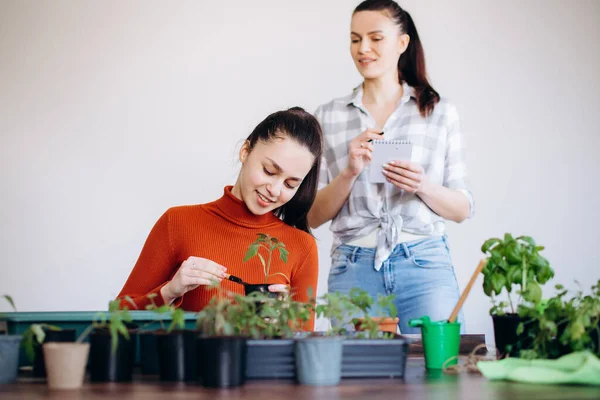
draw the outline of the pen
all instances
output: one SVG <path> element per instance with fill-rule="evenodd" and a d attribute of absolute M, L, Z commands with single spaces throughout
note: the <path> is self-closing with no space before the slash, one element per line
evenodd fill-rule
<path fill-rule="evenodd" d="M 383 130 L 382 132 L 378 133 L 379 135 L 383 135 L 384 134 Z M 369 143 L 373 141 L 374 140 L 370 139 L 366 142 L 370 142 Z"/>

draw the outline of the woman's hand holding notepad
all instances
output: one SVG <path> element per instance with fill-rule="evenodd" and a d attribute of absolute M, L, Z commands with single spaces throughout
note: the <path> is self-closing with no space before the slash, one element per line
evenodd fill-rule
<path fill-rule="evenodd" d="M 413 146 L 411 142 L 404 140 L 373 140 L 373 149 L 370 170 L 369 180 L 373 183 L 386 183 L 387 181 L 386 177 L 383 172 L 383 165 L 393 161 L 411 161 Z"/>

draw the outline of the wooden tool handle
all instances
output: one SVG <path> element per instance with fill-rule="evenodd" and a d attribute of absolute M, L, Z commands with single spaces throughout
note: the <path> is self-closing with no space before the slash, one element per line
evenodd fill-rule
<path fill-rule="evenodd" d="M 454 322 L 459 312 L 471 289 L 471 288 L 475 281 L 477 277 L 484 267 L 485 267 L 487 260 L 483 259 L 485 260 L 481 260 L 478 266 L 471 277 L 469 282 L 463 292 L 458 302 L 452 312 L 447 322 Z"/>

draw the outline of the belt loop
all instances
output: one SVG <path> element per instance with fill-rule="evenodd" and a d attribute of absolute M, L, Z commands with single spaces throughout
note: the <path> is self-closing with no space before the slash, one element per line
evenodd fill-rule
<path fill-rule="evenodd" d="M 355 263 L 356 261 L 356 253 L 359 251 L 360 247 L 356 246 L 355 245 L 352 251 L 351 257 L 351 263 Z"/>
<path fill-rule="evenodd" d="M 402 242 L 400 245 L 402 246 L 403 251 L 406 258 L 410 258 L 411 257 L 411 253 L 407 245 L 406 246 L 406 242 Z"/>

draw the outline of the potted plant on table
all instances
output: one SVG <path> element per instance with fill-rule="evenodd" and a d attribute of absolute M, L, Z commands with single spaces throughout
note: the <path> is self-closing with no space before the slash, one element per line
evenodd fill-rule
<path fill-rule="evenodd" d="M 258 302 L 265 299 L 266 294 L 254 293 L 248 297 L 226 291 L 216 282 L 211 286 L 217 289 L 217 292 L 206 306 L 199 312 L 197 320 L 197 327 L 200 332 L 196 342 L 198 364 L 197 375 L 201 384 L 208 387 L 236 387 L 244 384 L 246 378 L 245 373 L 246 363 L 247 337 L 253 333 L 260 331 L 255 327 L 266 323 L 258 314 L 256 308 Z"/>
<path fill-rule="evenodd" d="M 554 286 L 559 291 L 556 295 L 535 305 L 519 305 L 519 315 L 524 319 L 532 321 L 527 328 L 527 334 L 532 343 L 531 348 L 521 351 L 520 357 L 530 359 L 555 359 L 572 352 L 586 350 L 600 356 L 600 279 L 596 284 L 592 285 L 590 294 L 584 295 L 582 290 L 577 291 L 571 298 L 567 299 L 569 291 L 561 285 Z M 522 334 L 526 329 L 522 322 L 517 329 L 517 333 Z"/>
<path fill-rule="evenodd" d="M 90 379 L 94 382 L 128 382 L 132 380 L 133 366 L 135 359 L 135 341 L 130 340 L 136 326 L 132 322 L 132 318 L 127 307 L 120 309 L 121 300 L 117 299 L 110 302 L 108 313 L 99 313 L 93 325 L 93 329 L 89 335 L 90 343 Z"/>
<path fill-rule="evenodd" d="M 64 329 L 60 327 L 44 323 L 39 324 L 35 323 L 30 325 L 28 329 L 23 334 L 23 338 L 21 345 L 25 350 L 27 356 L 33 365 L 33 377 L 46 377 L 44 355 L 42 348 L 43 343 L 56 342 L 75 342 L 76 336 L 76 329 Z"/>
<path fill-rule="evenodd" d="M 127 310 L 119 310 L 119 299 L 109 302 L 109 315 L 103 312 L 97 313 L 93 318 L 92 322 L 78 337 L 74 343 L 60 342 L 47 342 L 43 344 L 48 383 L 50 389 L 76 389 L 82 386 L 89 355 L 90 361 L 90 379 L 95 382 L 118 381 L 124 381 L 131 380 L 134 350 L 133 345 L 128 339 L 130 334 L 127 324 L 132 320 Z M 90 343 L 83 343 L 89 335 Z M 133 303 L 127 296 L 126 300 Z"/>
<path fill-rule="evenodd" d="M 352 288 L 348 294 L 349 301 L 354 304 L 363 316 L 359 318 L 351 318 L 357 332 L 349 332 L 343 343 L 342 364 L 342 378 L 375 377 L 403 378 L 405 372 L 408 353 L 408 339 L 397 334 L 397 326 L 399 321 L 397 317 L 397 310 L 394 302 L 395 295 L 386 296 L 379 294 L 376 301 L 365 291 L 358 288 Z M 372 314 L 389 316 L 371 317 Z"/>
<path fill-rule="evenodd" d="M 310 318 L 314 308 L 312 304 L 294 300 L 294 294 L 272 298 L 265 294 L 256 292 L 248 295 L 248 300 L 261 305 L 257 320 L 252 320 L 248 327 L 248 333 L 250 337 L 247 341 L 247 353 L 246 374 L 248 379 L 296 379 L 295 346 L 294 338 L 300 335 L 309 334 L 303 331 L 307 322 Z"/>
<path fill-rule="evenodd" d="M 369 337 L 376 337 L 377 332 L 385 332 L 395 334 L 397 331 L 399 320 L 397 316 L 397 308 L 394 303 L 395 295 L 385 296 L 379 293 L 376 302 L 366 291 L 356 288 L 352 288 L 349 293 L 350 301 L 358 307 L 364 317 L 353 318 L 352 321 L 357 331 L 367 332 Z M 369 315 L 374 306 L 379 314 L 389 314 L 389 316 L 377 316 L 373 317 Z"/>
<path fill-rule="evenodd" d="M 245 292 L 247 295 L 256 291 L 269 294 L 273 297 L 277 297 L 278 293 L 271 293 L 267 290 L 269 286 L 268 282 L 269 277 L 278 275 L 283 277 L 286 279 L 286 283 L 289 284 L 290 280 L 288 276 L 280 272 L 270 273 L 271 265 L 274 251 L 278 251 L 280 258 L 284 263 L 287 263 L 289 253 L 286 248 L 284 243 L 276 238 L 264 233 L 258 233 L 258 238 L 251 244 L 250 244 L 243 260 L 245 263 L 254 257 L 259 259 L 263 268 L 264 276 L 264 283 L 256 284 L 245 284 Z M 266 253 L 266 258 L 259 252 L 262 250 Z"/>
<path fill-rule="evenodd" d="M 94 321 L 73 342 L 67 341 L 45 341 L 42 346 L 47 382 L 50 389 L 57 389 L 61 390 L 72 389 L 77 389 L 81 387 L 85 378 L 85 372 L 89 354 L 90 344 L 83 342 L 92 330 L 96 327 Z"/>
<path fill-rule="evenodd" d="M 340 382 L 342 369 L 343 335 L 347 333 L 347 326 L 351 321 L 352 317 L 359 312 L 358 307 L 352 302 L 348 296 L 337 293 L 326 293 L 320 298 L 321 302 L 315 306 L 315 316 L 337 321 L 323 336 L 313 335 L 296 340 L 296 357 L 297 375 L 299 383 L 314 386 L 336 385 Z"/>
<path fill-rule="evenodd" d="M 160 329 L 146 333 L 145 336 L 151 336 L 155 345 L 153 349 L 146 349 L 154 352 L 157 358 L 158 370 L 161 381 L 188 381 L 196 379 L 196 340 L 197 332 L 193 330 L 185 330 L 185 313 L 183 309 L 168 305 L 157 306 L 153 299 L 157 294 L 153 294 L 149 296 L 151 303 L 146 309 L 156 313 L 160 324 Z M 170 316 L 170 322 L 168 326 L 165 325 L 162 316 Z M 142 359 L 142 366 L 145 364 Z"/>
<path fill-rule="evenodd" d="M 22 339 L 22 335 L 0 335 L 0 384 L 15 382 L 18 372 L 20 343 Z M 8 295 L 3 295 L 4 298 L 15 312 L 16 310 L 12 297 Z"/>
<path fill-rule="evenodd" d="M 523 318 L 517 314 L 517 308 L 520 304 L 527 303 L 534 305 L 540 304 L 542 296 L 541 286 L 554 276 L 554 272 L 547 259 L 540 254 L 544 247 L 536 245 L 534 239 L 528 236 L 520 236 L 515 238 L 507 232 L 503 239 L 493 238 L 486 240 L 481 247 L 482 252 L 487 255 L 486 264 L 482 271 L 484 278 L 483 287 L 484 293 L 492 299 L 493 307 L 489 310 L 493 320 L 496 345 L 499 356 L 509 355 L 518 356 L 520 350 L 531 346 L 531 342 L 525 332 L 517 334 L 518 325 L 523 322 L 526 330 L 531 321 Z M 498 302 L 496 297 L 506 294 L 506 299 Z M 511 295 L 517 294 L 518 298 L 514 299 Z"/>

